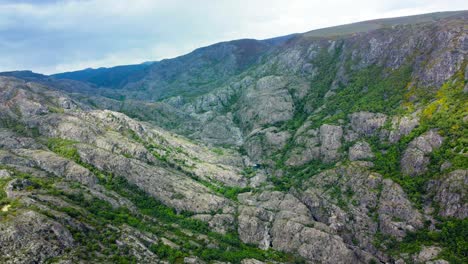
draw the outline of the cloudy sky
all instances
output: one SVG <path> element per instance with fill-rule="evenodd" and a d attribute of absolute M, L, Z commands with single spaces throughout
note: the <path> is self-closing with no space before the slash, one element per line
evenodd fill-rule
<path fill-rule="evenodd" d="M 395 0 L 391 1 L 369 0 L 352 0 L 348 1 L 326 0 L 150 0 L 0 0 L 0 71 L 20 70 L 27 69 L 46 74 L 87 68 L 131 64 L 174 57 L 189 52 L 198 47 L 225 40 L 244 38 L 253 38 L 262 39 L 330 26 L 371 19 L 425 13 L 429 12 L 468 9 L 468 0 Z"/>

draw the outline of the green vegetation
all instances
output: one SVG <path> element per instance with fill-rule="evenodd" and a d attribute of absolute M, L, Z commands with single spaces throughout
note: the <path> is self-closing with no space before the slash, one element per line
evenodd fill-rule
<path fill-rule="evenodd" d="M 329 53 L 326 49 L 321 49 L 312 62 L 313 63 L 320 66 L 316 75 L 311 81 L 311 87 L 313 87 L 305 99 L 300 101 L 296 102 L 294 118 L 284 123 L 282 129 L 295 130 L 300 127 L 309 115 L 307 109 L 316 109 L 323 104 L 325 95 L 330 88 L 337 73 L 337 64 L 342 48 L 341 44 L 335 49 L 333 53 Z"/>
<path fill-rule="evenodd" d="M 468 94 L 463 92 L 466 82 L 463 71 L 459 71 L 439 89 L 431 89 L 427 87 L 419 87 L 414 83 L 410 85 L 412 69 L 409 63 L 395 70 L 388 70 L 375 65 L 350 73 L 346 85 L 338 82 L 335 96 L 323 98 L 336 74 L 333 54 L 321 52 L 317 58 L 324 66 L 312 82 L 313 91 L 309 94 L 306 101 L 308 105 L 299 104 L 300 108 L 293 119 L 283 124 L 282 129 L 294 131 L 302 125 L 306 120 L 311 121 L 312 128 L 317 128 L 324 124 L 339 124 L 343 121 L 348 121 L 348 115 L 354 112 L 363 111 L 386 114 L 390 116 L 409 115 L 422 108 L 419 126 L 408 135 L 404 136 L 396 143 L 383 142 L 378 136 L 364 138 L 370 144 L 375 157 L 371 160 L 374 164 L 372 170 L 394 181 L 400 185 L 416 207 L 421 208 L 428 196 L 427 183 L 431 180 L 439 179 L 451 170 L 468 168 L 468 139 L 468 125 L 464 120 L 468 114 Z M 407 236 L 401 244 L 394 242 L 391 251 L 396 255 L 403 253 L 416 253 L 424 245 L 439 245 L 444 249 L 439 256 L 453 263 L 466 263 L 468 254 L 466 241 L 467 221 L 463 220 L 440 218 L 435 231 L 429 231 L 427 227 Z M 430 129 L 435 129 L 444 139 L 442 146 L 431 153 L 428 171 L 416 178 L 401 174 L 400 162 L 404 152 L 410 142 Z M 276 169 L 284 171 L 284 176 L 270 179 L 278 190 L 286 191 L 293 187 L 300 188 L 305 180 L 325 169 L 333 167 L 314 161 L 304 166 L 292 168 L 284 165 L 291 148 L 298 147 L 295 142 L 289 141 L 285 148 L 272 156 L 277 161 Z M 331 186 L 328 190 L 338 206 L 345 210 L 349 202 L 356 203 L 347 191 Z M 440 168 L 445 161 L 451 162 L 451 168 L 441 173 Z M 324 104 L 320 111 L 309 115 L 305 109 L 317 109 Z M 392 241 L 389 237 L 377 236 L 377 240 Z M 391 130 L 390 121 L 382 129 Z M 350 145 L 343 144 L 343 150 L 348 149 Z M 373 218 L 379 215 L 375 212 L 371 212 Z M 464 64 L 460 69 L 466 69 Z"/>
<path fill-rule="evenodd" d="M 196 180 L 204 185 L 213 191 L 224 196 L 225 197 L 234 201 L 238 201 L 237 196 L 240 193 L 248 192 L 252 190 L 250 187 L 243 187 L 245 188 L 240 187 L 236 187 L 226 186 L 221 183 L 219 183 L 215 185 L 207 181 L 204 181 L 200 179 L 196 178 L 195 180 Z"/>
<path fill-rule="evenodd" d="M 63 157 L 74 161 L 78 161 L 79 164 L 80 157 L 77 150 L 74 146 L 74 144 L 79 143 L 75 141 L 58 138 L 50 138 L 48 139 L 47 140 L 47 146 L 50 150 Z"/>
<path fill-rule="evenodd" d="M 254 168 L 246 166 L 241 173 L 244 177 L 251 178 L 255 176 L 256 174 L 256 172 Z"/>
<path fill-rule="evenodd" d="M 275 190 L 284 191 L 288 191 L 292 188 L 296 188 L 301 189 L 303 185 L 304 181 L 322 171 L 333 167 L 333 164 L 326 164 L 319 161 L 313 161 L 305 165 L 296 167 L 288 168 L 287 169 L 284 176 L 280 177 L 270 177 L 271 182 L 275 185 Z"/>
<path fill-rule="evenodd" d="M 414 254 L 419 252 L 423 246 L 437 245 L 443 248 L 442 252 L 437 256 L 452 263 L 457 264 L 468 263 L 468 241 L 465 240 L 468 236 L 468 219 L 448 219 L 438 219 L 441 221 L 436 226 L 436 231 L 430 231 L 427 227 L 423 229 L 408 234 L 403 241 L 389 240 L 386 246 L 388 247 L 389 251 L 395 254 L 406 253 Z"/>
<path fill-rule="evenodd" d="M 184 246 L 180 249 L 176 249 L 160 243 L 150 245 L 150 249 L 160 257 L 168 260 L 172 263 L 177 262 L 182 258 L 189 255 L 195 255 L 200 257 L 205 260 L 213 260 L 230 261 L 236 263 L 245 258 L 255 258 L 260 260 L 273 259 L 282 261 L 293 258 L 285 254 L 273 251 L 264 251 L 252 246 L 245 245 L 239 239 L 236 234 L 232 233 L 225 235 L 212 232 L 206 223 L 190 218 L 190 214 L 186 213 L 177 214 L 173 209 L 166 206 L 155 199 L 149 196 L 134 185 L 132 185 L 122 178 L 108 176 L 102 183 L 105 187 L 118 193 L 133 202 L 137 207 L 141 214 L 154 218 L 156 222 L 148 220 L 144 217 L 133 214 L 126 208 L 113 208 L 107 203 L 101 200 L 93 199 L 88 201 L 81 192 L 75 195 L 66 194 L 67 198 L 79 204 L 82 208 L 86 208 L 96 219 L 103 228 L 105 224 L 118 225 L 126 224 L 143 231 L 153 233 L 159 236 L 164 236 L 168 232 L 175 234 L 180 238 L 178 239 L 170 238 L 177 243 Z M 188 229 L 192 232 L 206 235 L 215 243 L 217 244 L 217 248 L 207 248 L 205 245 L 200 247 L 187 244 L 185 240 L 192 240 L 201 245 L 205 243 L 193 236 L 188 236 L 180 230 L 182 229 Z M 65 212 L 75 217 L 80 213 L 74 210 L 66 209 Z M 86 234 L 81 241 L 90 241 L 86 235 L 93 236 L 97 234 Z M 97 242 L 102 243 L 102 237 L 97 237 Z M 87 248 L 96 248 L 95 243 Z M 112 247 L 113 241 L 107 240 Z M 81 233 L 74 234 L 79 237 Z"/>
<path fill-rule="evenodd" d="M 420 102 L 426 102 L 421 115 L 420 125 L 409 134 L 403 137 L 399 142 L 395 143 L 382 142 L 376 137 L 366 139 L 371 145 L 376 156 L 373 161 L 375 165 L 374 169 L 386 177 L 390 178 L 401 185 L 405 191 L 416 205 L 420 206 L 422 202 L 422 196 L 427 192 L 425 191 L 427 181 L 439 177 L 441 164 L 446 161 L 450 161 L 452 165 L 451 170 L 468 168 L 468 158 L 466 155 L 468 148 L 468 143 L 466 137 L 468 133 L 468 125 L 462 120 L 468 113 L 468 95 L 462 91 L 464 86 L 464 82 L 462 77 L 459 72 L 454 78 L 442 86 L 437 93 L 434 100 L 427 102 L 427 98 L 421 98 Z M 437 130 L 444 138 L 442 146 L 431 154 L 431 160 L 428 172 L 418 177 L 410 177 L 406 175 L 402 175 L 400 169 L 400 162 L 403 152 L 411 141 L 425 132 L 433 128 Z"/>
<path fill-rule="evenodd" d="M 305 101 L 307 105 L 299 103 L 298 109 L 293 119 L 283 124 L 282 128 L 294 131 L 307 120 L 312 122 L 311 128 L 317 128 L 324 124 L 337 124 L 339 120 L 348 120 L 348 115 L 354 112 L 362 111 L 377 112 L 388 114 L 396 114 L 404 112 L 400 105 L 404 98 L 406 89 L 411 79 L 412 67 L 405 65 L 395 70 L 388 71 L 381 67 L 374 65 L 349 73 L 350 77 L 346 85 L 342 83 L 336 84 L 336 95 L 324 98 L 337 74 L 337 61 L 341 52 L 341 47 L 337 47 L 334 53 L 330 53 L 324 48 L 313 61 L 320 64 L 319 72 L 313 80 L 311 85 L 312 89 Z M 272 179 L 277 189 L 285 190 L 291 187 L 299 187 L 304 180 L 318 172 L 332 166 L 318 162 L 314 162 L 299 168 L 289 168 L 284 164 L 291 149 L 297 145 L 292 139 L 275 157 L 277 169 L 287 170 L 286 177 Z M 377 170 L 388 172 L 399 171 L 399 151 L 385 154 L 378 154 L 376 159 L 382 163 L 377 166 Z M 317 109 L 324 106 L 319 112 L 309 115 L 305 109 Z M 391 145 L 385 146 L 379 145 L 375 149 L 388 148 L 395 148 Z M 397 148 L 402 148 L 404 144 L 400 144 Z M 347 63 L 351 63 L 350 58 Z"/>
<path fill-rule="evenodd" d="M 220 148 L 214 148 L 213 147 L 212 152 L 218 155 L 223 155 L 224 153 L 224 151 Z"/>
<path fill-rule="evenodd" d="M 29 127 L 18 121 L 8 117 L 4 117 L 0 118 L 0 127 L 2 127 L 7 128 L 20 135 L 31 137 L 38 137 L 39 135 L 39 131 L 37 127 Z"/>
<path fill-rule="evenodd" d="M 133 257 L 128 254 L 128 249 L 118 247 L 116 243 L 118 236 L 108 225 L 120 226 L 127 225 L 142 231 L 152 233 L 160 237 L 168 234 L 175 234 L 177 238 L 170 237 L 172 241 L 183 246 L 179 249 L 172 248 L 160 242 L 149 245 L 150 250 L 172 263 L 179 263 L 185 256 L 194 255 L 207 261 L 214 260 L 227 261 L 238 263 L 245 258 L 253 258 L 261 260 L 272 260 L 292 262 L 300 262 L 301 260 L 293 256 L 271 250 L 263 251 L 254 246 L 247 245 L 241 242 L 235 232 L 224 235 L 210 231 L 207 223 L 191 218 L 191 214 L 187 212 L 178 213 L 173 209 L 166 206 L 154 198 L 149 196 L 136 186 L 128 183 L 124 178 L 116 177 L 110 173 L 103 172 L 90 165 L 83 162 L 74 146 L 75 141 L 53 138 L 47 140 L 47 146 L 56 153 L 74 161 L 91 170 L 99 179 L 100 183 L 108 189 L 116 192 L 131 201 L 138 209 L 138 213 L 134 213 L 125 207 L 114 208 L 107 202 L 94 198 L 90 198 L 78 185 L 76 193 L 65 192 L 54 188 L 52 182 L 39 181 L 37 185 L 48 190 L 48 192 L 82 208 L 86 209 L 86 213 L 71 207 L 52 207 L 82 221 L 92 225 L 97 230 L 84 232 L 70 227 L 75 239 L 85 247 L 79 249 L 81 259 L 89 260 L 93 259 L 110 260 L 120 263 L 132 263 L 136 261 Z M 214 186 L 206 181 L 205 185 L 211 189 L 233 200 L 237 200 L 237 193 L 249 191 L 249 188 L 227 187 Z M 192 233 L 205 235 L 218 246 L 215 248 L 207 248 L 206 242 L 193 236 L 189 236 L 181 230 L 188 229 Z M 196 246 L 186 242 L 190 240 L 201 246 Z M 100 257 L 99 252 L 105 255 Z M 152 220 L 144 216 L 150 216 Z"/>
<path fill-rule="evenodd" d="M 339 119 L 347 120 L 349 114 L 360 111 L 367 111 L 377 113 L 382 113 L 391 115 L 401 113 L 403 109 L 399 107 L 403 100 L 406 89 L 411 78 L 412 67 L 408 66 L 403 66 L 395 70 L 389 71 L 377 66 L 370 66 L 366 68 L 350 74 L 350 78 L 346 86 L 342 85 L 336 90 L 336 94 L 321 101 L 319 105 L 326 105 L 319 113 L 310 116 L 309 120 L 313 123 L 314 127 L 318 127 L 323 124 L 335 124 Z"/>
<path fill-rule="evenodd" d="M 8 178 L 6 179 L 0 179 L 0 205 L 1 207 L 3 200 L 7 198 L 6 194 L 4 190 L 5 185 L 6 185 L 9 180 Z"/>

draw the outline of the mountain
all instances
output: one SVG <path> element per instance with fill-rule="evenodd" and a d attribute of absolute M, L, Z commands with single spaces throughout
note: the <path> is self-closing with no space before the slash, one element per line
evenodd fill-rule
<path fill-rule="evenodd" d="M 368 21 L 265 40 L 244 39 L 214 44 L 177 58 L 142 64 L 79 71 L 46 76 L 26 71 L 0 73 L 0 208 L 0 259 L 5 263 L 57 262 L 61 263 L 92 262 L 251 263 L 466 263 L 468 228 L 468 155 L 467 151 L 468 119 L 468 10 Z"/>

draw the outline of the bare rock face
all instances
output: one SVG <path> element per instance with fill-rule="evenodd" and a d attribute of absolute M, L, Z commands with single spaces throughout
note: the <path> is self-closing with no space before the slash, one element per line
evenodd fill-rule
<path fill-rule="evenodd" d="M 242 205 L 239 208 L 239 223 L 238 230 L 241 240 L 245 242 L 255 244 L 264 249 L 272 248 L 288 252 L 296 252 L 311 263 L 362 263 L 356 255 L 344 242 L 341 237 L 328 233 L 328 228 L 323 224 L 313 221 L 307 207 L 296 198 L 290 194 L 286 194 L 279 192 L 264 192 L 259 194 L 247 193 L 239 195 L 239 199 Z"/>
<path fill-rule="evenodd" d="M 35 149 L 39 149 L 42 147 L 44 147 L 39 144 L 33 139 L 28 137 L 20 136 L 15 134 L 10 131 L 4 131 L 0 130 L 0 148 L 7 149 L 15 149 L 22 148 Z"/>
<path fill-rule="evenodd" d="M 414 257 L 414 261 L 417 263 L 428 263 L 428 261 L 435 259 L 442 249 L 438 247 L 432 246 L 426 247 L 426 246 L 422 248 L 422 249 L 417 256 Z"/>
<path fill-rule="evenodd" d="M 387 119 L 386 115 L 380 113 L 360 112 L 350 114 L 351 126 L 353 130 L 361 135 L 368 136 L 374 135 L 378 130 L 380 128 L 384 125 Z"/>
<path fill-rule="evenodd" d="M 273 219 L 274 214 L 270 212 L 263 209 L 251 207 L 240 207 L 239 210 L 240 214 L 238 218 L 238 230 L 240 238 L 243 242 L 248 243 L 259 245 L 258 246 L 263 249 L 268 249 L 271 245 L 271 238 L 269 233 L 270 223 Z"/>
<path fill-rule="evenodd" d="M 421 76 L 423 84 L 431 84 L 439 86 L 459 69 L 466 57 L 467 47 L 467 41 L 466 32 L 461 34 L 458 28 L 455 27 L 450 30 L 437 32 L 433 37 L 435 42 L 439 43 L 433 53 L 437 54 L 438 59 L 424 70 L 417 73 Z M 463 52 L 451 52 L 449 51 L 454 49 L 459 50 Z"/>
<path fill-rule="evenodd" d="M 210 228 L 213 230 L 222 234 L 224 234 L 228 232 L 233 230 L 233 225 L 235 221 L 234 216 L 230 214 L 218 214 L 214 215 L 208 214 L 199 214 L 192 217 L 195 219 L 197 219 L 208 223 Z"/>
<path fill-rule="evenodd" d="M 419 125 L 419 119 L 417 116 L 413 117 L 413 116 L 409 117 L 405 116 L 400 118 L 394 117 L 392 120 L 392 129 L 390 132 L 389 136 L 389 140 L 392 144 L 393 143 L 397 142 L 402 136 L 407 135 L 415 128 Z"/>
<path fill-rule="evenodd" d="M 94 186 L 97 182 L 95 175 L 85 168 L 79 165 L 74 162 L 59 156 L 53 152 L 40 150 L 34 150 L 20 149 L 15 151 L 17 155 L 22 156 L 28 157 L 30 160 L 34 161 L 36 166 L 48 172 L 60 177 L 63 177 L 69 180 L 73 180 L 89 186 Z"/>
<path fill-rule="evenodd" d="M 403 190 L 400 186 L 389 179 L 385 179 L 383 182 L 383 187 L 378 210 L 379 214 L 379 221 L 381 230 L 384 234 L 388 234 L 400 238 L 405 236 L 407 231 L 413 231 L 423 226 L 422 215 L 415 209 L 407 198 Z"/>
<path fill-rule="evenodd" d="M 277 76 L 267 76 L 258 80 L 256 84 L 249 87 L 244 95 L 241 99 L 243 103 L 241 108 L 238 113 L 238 117 L 241 123 L 244 128 L 253 129 L 266 125 L 271 125 L 281 121 L 285 121 L 292 118 L 294 109 L 292 97 L 291 96 L 286 88 L 287 82 L 283 77 Z"/>
<path fill-rule="evenodd" d="M 303 165 L 313 160 L 320 160 L 320 144 L 319 131 L 316 129 L 308 129 L 306 124 L 299 129 L 294 138 L 295 145 L 299 146 L 292 150 L 286 163 L 287 165 L 294 166 L 298 166 Z"/>
<path fill-rule="evenodd" d="M 434 260 L 425 262 L 425 264 L 451 264 L 447 261 L 442 259 L 436 259 L 438 260 Z"/>
<path fill-rule="evenodd" d="M 350 240 L 358 241 L 360 247 L 371 253 L 374 249 L 372 243 L 372 234 L 376 233 L 378 229 L 378 225 L 373 221 L 371 213 L 378 205 L 378 189 L 382 181 L 382 176 L 378 174 L 369 172 L 368 163 L 358 162 L 354 162 L 347 166 L 342 166 L 329 170 L 320 173 L 311 178 L 308 182 L 304 184 L 305 190 L 301 195 L 301 199 L 308 208 L 314 219 L 327 225 L 330 231 L 343 234 Z"/>
<path fill-rule="evenodd" d="M 74 241 L 70 232 L 60 224 L 40 214 L 33 211 L 23 211 L 14 216 L 10 216 L 0 223 L 0 250 L 1 258 L 4 263 L 43 263 L 48 259 L 63 254 L 66 249 L 73 247 Z"/>
<path fill-rule="evenodd" d="M 321 145 L 320 150 L 322 158 L 324 162 L 328 163 L 337 159 L 339 155 L 338 151 L 341 146 L 341 139 L 343 135 L 343 129 L 339 126 L 329 125 L 325 124 L 320 127 L 320 141 Z"/>
<path fill-rule="evenodd" d="M 126 225 L 125 224 L 122 228 L 118 242 L 121 246 L 124 245 L 128 247 L 131 255 L 136 257 L 138 263 L 159 263 L 161 262 L 157 255 L 151 251 L 146 247 L 144 243 L 148 244 L 153 243 L 157 243 L 158 239 L 157 237 L 151 234 L 142 232 L 136 229 Z"/>
<path fill-rule="evenodd" d="M 372 158 L 374 157 L 374 153 L 373 155 L 370 145 L 366 142 L 364 141 L 360 141 L 355 144 L 349 149 L 349 160 L 352 161 L 367 159 Z"/>
<path fill-rule="evenodd" d="M 435 130 L 431 130 L 416 138 L 412 141 L 410 143 L 405 151 L 401 160 L 401 170 L 403 174 L 413 176 L 417 176 L 423 174 L 427 170 L 427 166 L 430 161 L 427 155 L 435 149 L 439 148 L 442 144 L 443 139 Z"/>
<path fill-rule="evenodd" d="M 245 259 L 241 261 L 241 264 L 264 264 L 266 263 L 255 259 Z"/>
<path fill-rule="evenodd" d="M 291 136 L 288 131 L 280 131 L 275 127 L 271 127 L 264 129 L 257 129 L 252 132 L 247 138 L 244 146 L 250 158 L 255 162 L 264 162 L 266 158 L 273 153 L 278 150 L 282 148 L 286 145 L 287 141 Z"/>
<path fill-rule="evenodd" d="M 0 179 L 5 179 L 10 177 L 11 175 L 11 174 L 8 170 L 2 169 L 0 171 Z"/>
<path fill-rule="evenodd" d="M 446 217 L 456 217 L 462 219 L 467 218 L 468 216 L 467 190 L 468 190 L 468 170 L 456 170 L 449 173 L 443 177 L 441 181 L 436 183 L 435 186 L 436 190 L 435 201 L 439 203 L 440 207 L 439 215 Z"/>
<path fill-rule="evenodd" d="M 342 146 L 343 130 L 341 126 L 324 124 L 318 129 L 308 129 L 307 126 L 301 129 L 296 133 L 295 142 L 296 148 L 292 150 L 292 152 L 289 158 L 286 162 L 288 165 L 297 166 L 305 164 L 313 160 L 320 160 L 326 163 L 330 163 L 337 160 L 341 157 L 339 150 Z"/>
<path fill-rule="evenodd" d="M 102 170 L 109 171 L 119 176 L 124 177 L 129 181 L 163 202 L 179 210 L 184 210 L 199 213 L 205 213 L 222 209 L 228 210 L 229 201 L 226 199 L 213 194 L 208 188 L 200 184 L 189 178 L 183 176 L 178 173 L 161 168 L 150 166 L 142 162 L 133 159 L 129 159 L 122 156 L 118 156 L 106 151 L 89 147 L 84 145 L 79 145 L 78 150 L 81 157 L 84 161 Z"/>
<path fill-rule="evenodd" d="M 413 206 L 400 186 L 389 179 L 385 179 L 380 175 L 371 171 L 372 164 L 370 162 L 356 161 L 346 165 L 338 166 L 334 169 L 327 170 L 313 176 L 310 180 L 303 184 L 305 189 L 301 194 L 301 201 L 306 205 L 314 219 L 326 225 L 330 232 L 338 233 L 349 243 L 353 243 L 366 252 L 375 255 L 382 256 L 381 261 L 385 260 L 373 243 L 374 236 L 379 232 L 393 236 L 399 239 L 405 236 L 406 232 L 422 227 L 422 215 Z M 361 257 L 367 256 L 362 252 L 358 252 Z"/>
<path fill-rule="evenodd" d="M 207 122 L 199 133 L 194 133 L 192 136 L 196 138 L 199 138 L 203 141 L 212 144 L 219 144 L 242 145 L 243 141 L 241 130 L 236 126 L 232 119 L 232 115 L 223 116 L 217 116 Z"/>

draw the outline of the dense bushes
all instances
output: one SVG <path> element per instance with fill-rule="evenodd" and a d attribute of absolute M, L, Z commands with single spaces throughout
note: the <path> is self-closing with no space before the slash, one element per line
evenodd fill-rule
<path fill-rule="evenodd" d="M 395 254 L 406 253 L 414 254 L 419 252 L 423 246 L 436 245 L 444 248 L 438 257 L 447 260 L 451 263 L 468 263 L 468 241 L 465 240 L 468 236 L 468 219 L 449 219 L 439 219 L 440 223 L 436 224 L 436 230 L 430 231 L 427 227 L 417 231 L 408 233 L 406 237 L 401 241 L 393 241 L 387 245 L 389 251 Z"/>
<path fill-rule="evenodd" d="M 49 138 L 47 141 L 47 147 L 52 151 L 61 156 L 71 160 L 76 161 L 80 159 L 80 157 L 76 149 L 73 145 L 78 142 L 75 141 L 58 138 Z"/>
<path fill-rule="evenodd" d="M 56 208 L 74 217 L 94 225 L 97 232 L 84 232 L 72 229 L 75 239 L 85 246 L 86 250 L 81 252 L 83 258 L 87 259 L 97 257 L 92 252 L 107 252 L 111 259 L 117 259 L 123 263 L 132 263 L 132 257 L 126 254 L 124 249 L 117 246 L 115 232 L 109 230 L 108 225 L 128 225 L 140 230 L 162 236 L 169 232 L 177 235 L 181 239 L 170 238 L 183 247 L 176 249 L 161 243 L 150 245 L 150 250 L 157 254 L 160 258 L 166 259 L 172 263 L 177 262 L 186 256 L 195 255 L 207 260 L 231 261 L 236 263 L 245 258 L 254 258 L 262 260 L 273 259 L 280 261 L 287 259 L 296 260 L 292 256 L 274 251 L 264 251 L 252 246 L 243 244 L 239 239 L 236 233 L 231 233 L 224 235 L 210 231 L 207 223 L 192 218 L 190 213 L 177 213 L 171 208 L 164 205 L 124 179 L 119 177 L 103 177 L 100 182 L 107 188 L 118 193 L 132 202 L 143 215 L 135 214 L 123 207 L 115 208 L 105 201 L 89 197 L 82 192 L 67 193 L 50 190 L 56 195 L 62 195 L 68 200 L 86 209 L 86 213 L 70 207 Z M 203 241 L 197 241 L 202 247 L 194 246 L 186 241 L 198 239 L 188 236 L 179 230 L 183 228 L 195 233 L 203 234 L 216 244 L 217 248 L 207 248 Z M 150 216 L 157 220 L 157 226 L 154 222 L 145 220 L 144 215 Z"/>

